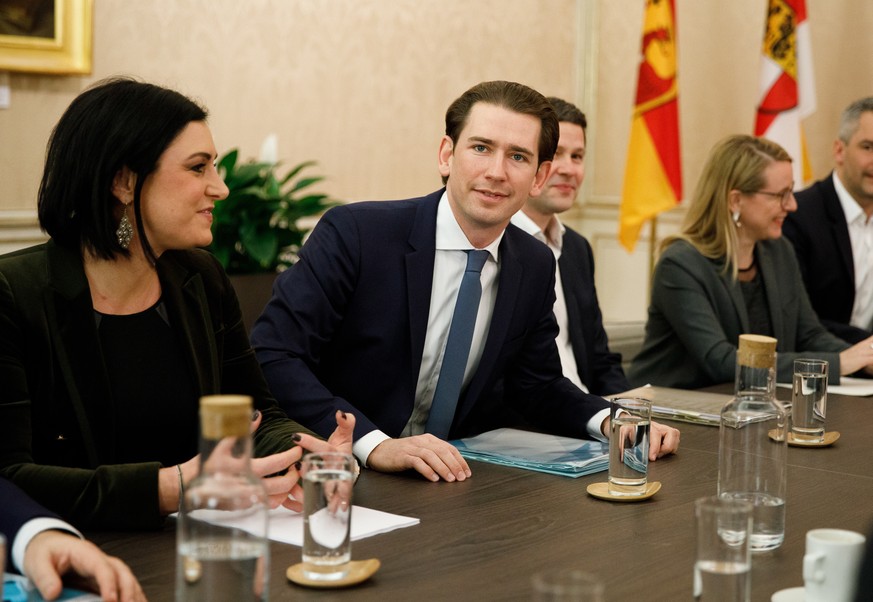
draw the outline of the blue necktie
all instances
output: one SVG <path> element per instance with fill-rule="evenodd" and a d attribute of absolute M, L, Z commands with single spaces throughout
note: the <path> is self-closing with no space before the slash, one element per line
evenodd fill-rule
<path fill-rule="evenodd" d="M 448 437 L 460 394 L 476 321 L 481 292 L 480 273 L 489 254 L 486 250 L 468 250 L 467 264 L 458 293 L 439 376 L 426 426 L 426 432 L 444 439 Z"/>

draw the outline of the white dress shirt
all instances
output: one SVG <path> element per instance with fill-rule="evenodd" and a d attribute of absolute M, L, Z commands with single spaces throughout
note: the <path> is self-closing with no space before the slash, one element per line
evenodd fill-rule
<path fill-rule="evenodd" d="M 427 330 L 416 390 L 413 412 L 400 436 L 423 435 L 438 379 L 458 292 L 467 262 L 467 250 L 476 249 L 467 239 L 456 220 L 444 192 L 438 206 L 436 222 L 436 250 Z M 499 268 L 498 249 L 503 233 L 484 249 L 490 252 L 480 275 L 482 291 L 473 336 L 462 385 L 462 392 L 474 374 L 484 349 L 496 297 Z M 354 453 L 363 463 L 377 445 L 389 437 L 380 430 L 375 430 L 360 438 L 353 445 Z"/>
<path fill-rule="evenodd" d="M 855 290 L 854 303 L 850 320 L 850 325 L 870 331 L 873 320 L 873 222 L 850 194 L 834 171 L 833 176 L 833 182 L 846 219 L 851 243 L 854 264 Z"/>
<path fill-rule="evenodd" d="M 566 301 L 561 278 L 560 267 L 557 263 L 561 256 L 564 233 L 566 229 L 556 216 L 550 221 L 547 234 L 528 216 L 520 210 L 512 218 L 512 223 L 533 236 L 548 246 L 553 252 L 556 262 L 556 279 L 555 290 L 556 300 L 553 309 L 559 328 L 559 333 L 556 339 L 564 376 L 571 380 L 574 384 L 585 392 L 590 392 L 585 384 L 581 381 L 575 356 L 569 336 L 569 322 Z"/>
<path fill-rule="evenodd" d="M 442 361 L 458 290 L 466 267 L 467 251 L 475 248 L 467 239 L 456 220 L 444 192 L 438 206 L 436 222 L 436 249 L 428 323 L 421 364 L 416 388 L 413 412 L 401 435 L 408 436 L 424 433 Z M 480 276 L 482 291 L 470 353 L 466 366 L 462 391 L 466 388 L 478 366 L 486 341 L 497 294 L 499 269 L 499 247 L 503 234 L 484 249 L 490 253 Z M 375 447 L 390 437 L 377 428 L 359 439 L 353 445 L 353 453 L 363 464 Z M 587 425 L 589 435 L 601 441 L 607 440 L 600 431 L 600 425 L 608 414 L 608 408 L 592 416 Z"/>
<path fill-rule="evenodd" d="M 26 548 L 33 538 L 40 533 L 47 530 L 60 530 L 82 538 L 81 533 L 66 522 L 52 517 L 38 517 L 30 520 L 23 524 L 15 535 L 11 549 L 11 557 L 12 563 L 18 571 L 24 574 L 24 556 Z"/>

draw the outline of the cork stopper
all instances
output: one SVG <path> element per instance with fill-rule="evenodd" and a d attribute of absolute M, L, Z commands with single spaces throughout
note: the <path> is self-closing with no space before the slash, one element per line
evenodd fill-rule
<path fill-rule="evenodd" d="M 753 334 L 740 334 L 737 358 L 737 364 L 754 368 L 770 368 L 773 364 L 774 358 L 776 351 L 777 340 L 771 337 Z"/>
<path fill-rule="evenodd" d="M 206 439 L 217 439 L 225 437 L 243 437 L 248 436 L 250 428 L 253 401 L 250 396 L 240 395 L 212 395 L 200 397 L 200 416 L 202 436 Z"/>

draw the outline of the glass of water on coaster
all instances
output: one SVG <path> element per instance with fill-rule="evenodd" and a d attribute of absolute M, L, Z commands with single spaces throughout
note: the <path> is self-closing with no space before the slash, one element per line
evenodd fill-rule
<path fill-rule="evenodd" d="M 611 497 L 634 497 L 646 495 L 647 490 L 647 477 L 651 416 L 651 401 L 641 398 L 615 398 L 610 401 L 609 465 L 608 470 L 608 492 Z"/>
<path fill-rule="evenodd" d="M 305 576 L 311 580 L 328 582 L 344 579 L 349 573 L 349 565 L 351 558 L 351 546 L 350 533 L 355 460 L 351 454 L 336 452 L 308 453 L 302 460 L 301 471 L 304 490 L 304 538 L 302 550 L 303 570 Z"/>
<path fill-rule="evenodd" d="M 812 359 L 796 359 L 794 363 L 790 436 L 798 443 L 819 443 L 824 441 L 827 396 L 828 362 L 824 360 Z"/>
<path fill-rule="evenodd" d="M 696 528 L 696 557 L 693 580 L 693 594 L 695 602 L 749 602 L 751 593 L 751 559 L 750 536 L 752 529 L 752 504 L 743 500 L 712 496 L 697 499 L 695 503 Z"/>

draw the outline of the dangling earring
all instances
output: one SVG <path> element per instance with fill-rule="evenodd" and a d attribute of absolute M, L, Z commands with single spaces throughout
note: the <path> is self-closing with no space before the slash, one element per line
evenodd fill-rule
<path fill-rule="evenodd" d="M 732 214 L 732 219 L 736 227 L 738 228 L 742 226 L 740 222 L 740 212 L 739 210 L 735 210 Z"/>
<path fill-rule="evenodd" d="M 119 225 L 115 233 L 117 238 L 118 243 L 122 248 L 126 250 L 129 248 L 134 232 L 132 224 L 127 215 L 128 205 L 125 205 L 124 207 L 122 216 L 120 220 Z"/>

